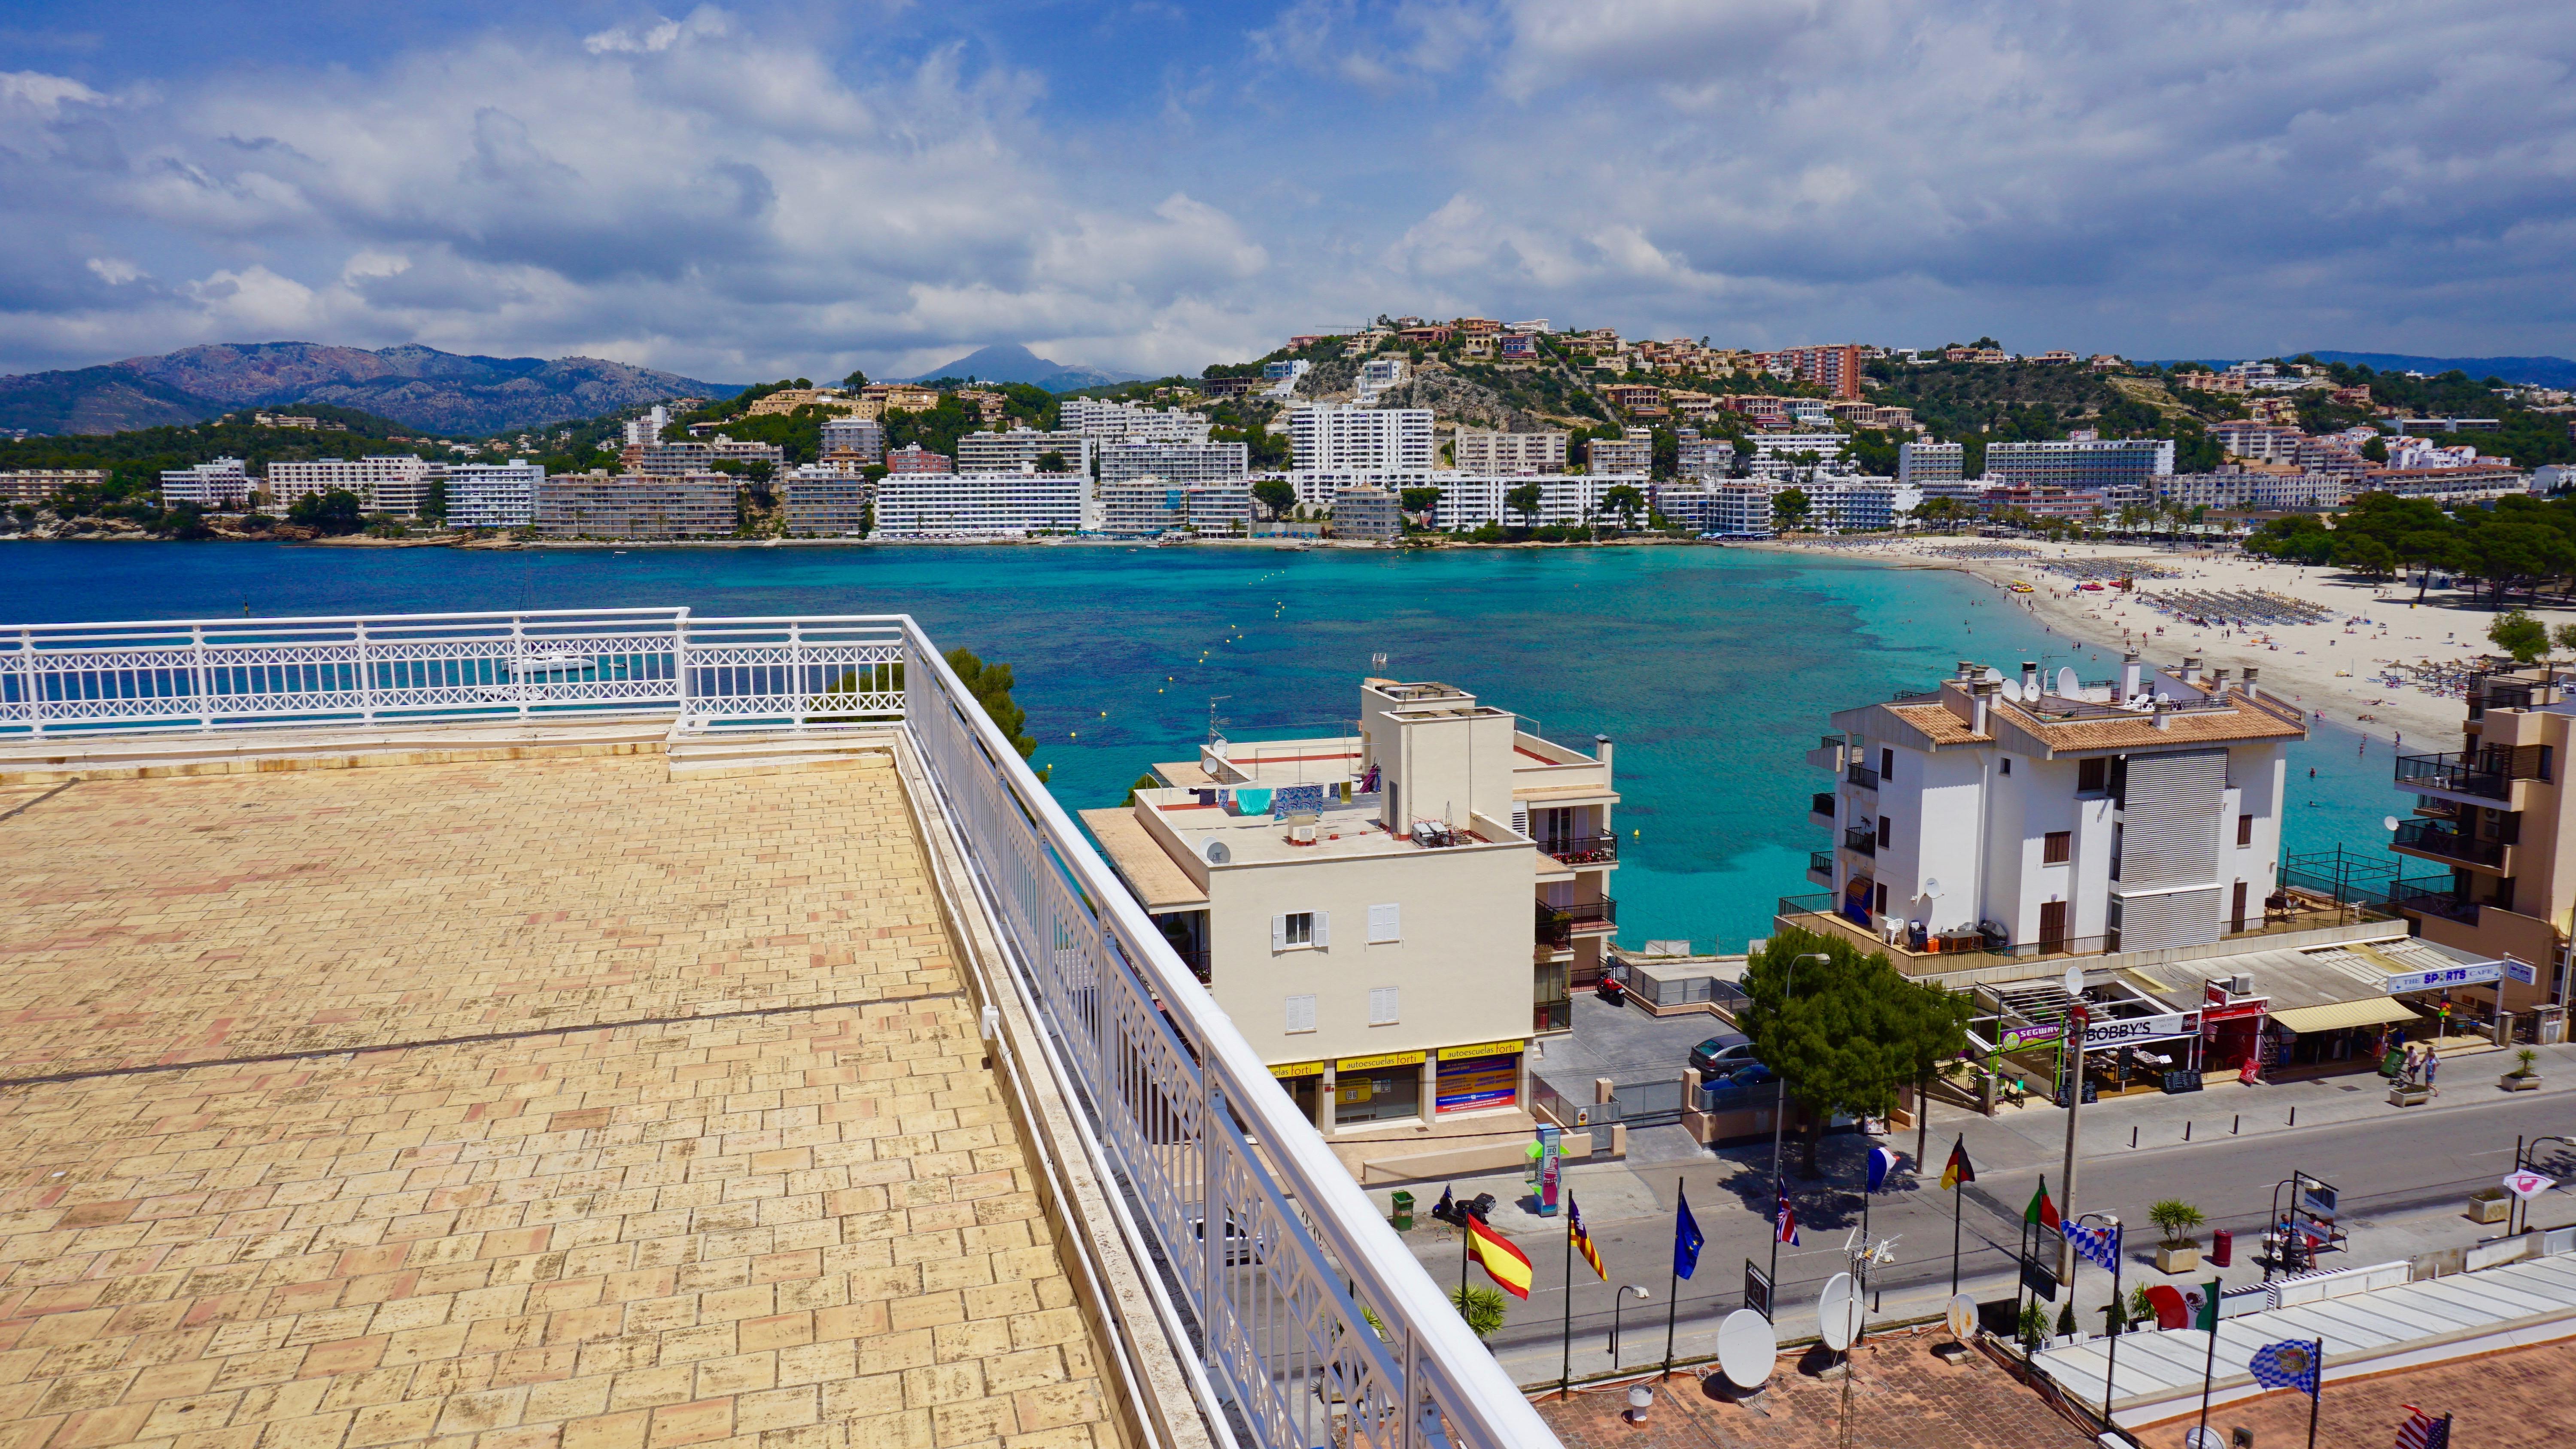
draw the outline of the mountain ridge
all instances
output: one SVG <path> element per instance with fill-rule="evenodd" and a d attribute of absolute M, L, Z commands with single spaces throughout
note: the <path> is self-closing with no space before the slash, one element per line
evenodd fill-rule
<path fill-rule="evenodd" d="M 1068 364 L 1037 356 L 1020 344 L 998 344 L 980 348 L 943 366 L 909 377 L 888 380 L 906 382 L 922 382 L 943 377 L 974 377 L 985 381 L 1030 384 L 1051 392 L 1066 392 L 1081 388 L 1144 380 L 1138 375 L 1117 372 L 1084 364 Z"/>
<path fill-rule="evenodd" d="M 0 425 L 41 433 L 108 433 L 155 426 L 192 424 L 241 407 L 289 407 L 316 403 L 355 408 L 435 433 L 492 433 L 590 417 L 679 396 L 724 397 L 740 388 L 595 358 L 507 358 L 448 353 L 416 343 L 372 350 L 306 342 L 208 344 L 86 368 L 0 376 Z"/>

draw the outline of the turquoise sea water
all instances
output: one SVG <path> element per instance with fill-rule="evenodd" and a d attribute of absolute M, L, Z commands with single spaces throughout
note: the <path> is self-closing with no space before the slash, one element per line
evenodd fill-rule
<path fill-rule="evenodd" d="M 1988 588 L 1951 572 L 1719 548 L 1295 553 L 1224 549 L 886 547 L 508 552 L 330 549 L 286 545 L 61 543 L 0 545 L 0 622 L 686 605 L 705 614 L 911 612 L 939 642 L 1013 663 L 1041 762 L 1068 807 L 1114 804 L 1152 761 L 1193 758 L 1214 695 L 1235 739 L 1337 730 L 1356 710 L 1355 685 L 1381 651 L 1396 677 L 1441 679 L 1521 714 L 1538 733 L 1586 749 L 1595 733 L 1614 739 L 1624 861 L 1615 881 L 1622 942 L 1681 937 L 1735 951 L 1766 930 L 1777 896 L 1808 893 L 1806 854 L 1829 843 L 1807 819 L 1806 800 L 1829 781 L 1803 762 L 1836 710 L 1930 684 L 1966 657 L 2011 670 L 2024 658 L 2109 678 L 2118 659 L 2047 633 Z M 2324 728 L 2294 752 L 2286 836 L 2292 853 L 2344 847 L 2384 858 L 2382 817 L 2396 810 L 2387 746 Z"/>

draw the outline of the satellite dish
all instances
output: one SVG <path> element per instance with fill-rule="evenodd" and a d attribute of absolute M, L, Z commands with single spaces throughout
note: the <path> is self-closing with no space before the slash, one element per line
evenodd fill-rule
<path fill-rule="evenodd" d="M 1977 1329 L 1978 1317 L 1977 1303 L 1971 1295 L 1962 1293 L 1950 1298 L 1946 1308 L 1946 1325 L 1958 1342 L 1967 1343 Z"/>
<path fill-rule="evenodd" d="M 2083 969 L 2079 966 L 2070 965 L 2063 978 L 2064 989 L 2070 997 L 2081 997 L 2085 989 Z"/>
<path fill-rule="evenodd" d="M 1826 1282 L 1818 1301 L 1820 1335 L 1825 1346 L 1831 1351 L 1839 1353 L 1850 1347 L 1860 1323 L 1862 1304 L 1851 1274 L 1838 1272 Z"/>
<path fill-rule="evenodd" d="M 1943 888 L 1937 878 L 1927 878 L 1923 882 L 1922 891 L 1925 896 L 1937 899 L 1944 894 Z"/>
<path fill-rule="evenodd" d="M 2075 671 L 2070 667 L 2061 667 L 2056 676 L 2056 692 L 2059 696 L 2067 698 L 2077 698 L 2080 688 L 2080 683 Z"/>
<path fill-rule="evenodd" d="M 2186 1449 L 2226 1449 L 2225 1442 L 2217 1431 L 2204 1427 L 2196 1427 L 2185 1436 Z"/>
<path fill-rule="evenodd" d="M 2021 702 L 2024 696 L 2021 685 L 2016 681 L 2008 679 L 2002 682 L 2000 689 L 2001 697 L 2007 701 L 2016 702 Z"/>
<path fill-rule="evenodd" d="M 1774 1326 L 1757 1311 L 1739 1308 L 1722 1321 L 1718 1337 L 1719 1368 L 1724 1377 L 1739 1390 L 1757 1390 L 1766 1385 L 1776 1363 L 1777 1343 Z"/>
<path fill-rule="evenodd" d="M 1983 677 L 1986 682 L 2000 682 L 2005 678 L 1998 668 L 1990 666 L 1985 669 Z"/>
<path fill-rule="evenodd" d="M 2400 822 L 2393 816 L 2383 817 L 2383 828 L 2393 832 L 2399 828 Z"/>
<path fill-rule="evenodd" d="M 1202 847 L 1203 858 L 1211 865 L 1225 865 L 1230 863 L 1231 855 L 1230 849 L 1222 840 L 1210 839 L 1205 842 Z"/>

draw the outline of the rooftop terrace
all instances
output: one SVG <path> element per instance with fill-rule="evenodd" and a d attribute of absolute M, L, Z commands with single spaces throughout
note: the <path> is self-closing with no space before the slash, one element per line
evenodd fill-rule
<path fill-rule="evenodd" d="M 0 1433 L 25 1444 L 752 1445 L 1549 1444 L 1537 1419 L 909 620 L 701 621 L 655 613 L 145 625 L 0 630 L 0 846 L 15 907 L 0 927 Z"/>

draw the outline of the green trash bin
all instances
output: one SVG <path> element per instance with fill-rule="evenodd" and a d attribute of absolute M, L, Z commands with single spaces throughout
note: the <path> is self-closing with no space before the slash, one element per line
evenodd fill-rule
<path fill-rule="evenodd" d="M 1413 1229 L 1415 1198 L 1411 1193 L 1397 1190 L 1392 1196 L 1392 1225 L 1398 1232 Z"/>

